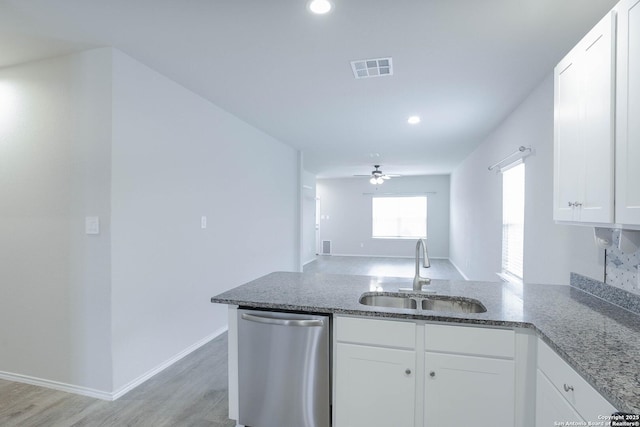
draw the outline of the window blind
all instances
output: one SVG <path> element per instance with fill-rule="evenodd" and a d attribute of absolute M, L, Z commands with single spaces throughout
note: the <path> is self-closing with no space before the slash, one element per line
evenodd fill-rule
<path fill-rule="evenodd" d="M 502 170 L 503 186 L 503 209 L 502 232 L 502 274 L 509 277 L 522 281 L 523 277 L 524 225 L 525 187 L 525 167 L 524 163 L 519 163 L 511 167 Z"/>
<path fill-rule="evenodd" d="M 372 238 L 426 238 L 427 228 L 427 199 L 424 195 L 417 197 L 372 197 Z"/>

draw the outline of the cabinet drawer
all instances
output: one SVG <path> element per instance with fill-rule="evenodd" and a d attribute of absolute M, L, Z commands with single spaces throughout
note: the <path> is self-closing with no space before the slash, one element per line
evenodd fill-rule
<path fill-rule="evenodd" d="M 515 332 L 511 330 L 466 327 L 462 326 L 433 325 L 426 324 L 425 327 L 425 347 L 426 351 L 442 352 L 495 357 L 513 358 L 515 351 Z"/>
<path fill-rule="evenodd" d="M 336 337 L 337 341 L 344 342 L 401 348 L 415 349 L 416 337 L 416 324 L 411 322 L 343 317 L 337 317 L 336 322 Z"/>
<path fill-rule="evenodd" d="M 586 421 L 598 421 L 598 416 L 605 415 L 610 415 L 617 410 L 605 399 L 557 354 L 545 343 L 540 340 L 538 342 L 538 367 L 546 376 L 553 385 Z"/>

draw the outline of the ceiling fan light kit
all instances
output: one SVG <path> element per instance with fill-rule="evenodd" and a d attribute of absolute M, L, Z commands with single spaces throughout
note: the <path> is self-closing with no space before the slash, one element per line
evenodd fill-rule
<path fill-rule="evenodd" d="M 393 177 L 399 177 L 400 175 L 391 174 L 391 175 L 384 174 L 380 169 L 380 165 L 374 165 L 374 169 L 370 175 L 353 175 L 359 177 L 370 177 L 369 182 L 373 185 L 378 185 L 383 184 L 387 180 L 391 179 Z"/>

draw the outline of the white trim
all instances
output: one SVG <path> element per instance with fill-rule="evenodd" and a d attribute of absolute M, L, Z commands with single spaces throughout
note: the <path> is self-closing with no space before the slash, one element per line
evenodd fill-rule
<path fill-rule="evenodd" d="M 224 326 L 213 333 L 188 347 L 144 374 L 133 380 L 118 390 L 112 393 L 112 400 L 116 400 L 122 396 L 172 365 L 209 342 L 223 333 L 228 330 L 228 326 Z"/>
<path fill-rule="evenodd" d="M 303 263 L 303 266 L 305 266 L 310 263 L 317 260 L 317 256 L 314 256 L 314 257 L 308 260 Z"/>
<path fill-rule="evenodd" d="M 112 394 L 108 392 L 80 386 L 25 375 L 1 371 L 0 372 L 0 379 L 4 380 L 32 385 L 61 391 L 90 397 L 105 400 L 112 400 Z"/>
<path fill-rule="evenodd" d="M 464 279 L 465 280 L 469 281 L 470 280 L 466 274 L 450 259 L 449 260 L 449 261 L 454 267 L 461 275 Z"/>
<path fill-rule="evenodd" d="M 0 379 L 15 382 L 22 383 L 75 394 L 99 399 L 109 401 L 114 401 L 141 384 L 209 342 L 223 333 L 228 329 L 226 325 L 213 333 L 188 347 L 172 357 L 126 385 L 115 392 L 108 392 L 46 379 L 8 372 L 0 371 Z"/>
<path fill-rule="evenodd" d="M 398 258 L 415 259 L 415 256 L 407 256 L 387 255 L 383 255 L 361 254 L 318 254 L 318 256 L 349 257 L 355 257 L 378 258 Z M 449 259 L 446 257 L 434 257 L 430 256 L 429 259 L 445 260 Z"/>

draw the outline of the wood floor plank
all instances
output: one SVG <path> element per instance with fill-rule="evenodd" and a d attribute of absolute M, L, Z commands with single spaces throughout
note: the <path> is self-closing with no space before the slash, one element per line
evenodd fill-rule
<path fill-rule="evenodd" d="M 411 280 L 415 273 L 415 260 L 410 258 L 369 257 L 348 256 L 317 256 L 315 260 L 305 265 L 303 269 L 304 273 L 322 273 L 377 276 L 406 278 Z M 434 279 L 457 280 L 465 280 L 462 276 L 456 269 L 450 261 L 446 259 L 430 259 L 431 267 L 427 269 L 421 269 L 421 276 L 428 277 Z"/>
<path fill-rule="evenodd" d="M 230 427 L 235 426 L 235 422 L 228 420 L 227 359 L 227 335 L 223 334 L 114 402 L 110 402 L 30 385 L 0 380 L 0 427 L 11 427 L 169 427 Z"/>
<path fill-rule="evenodd" d="M 0 427 L 170 427 L 234 427 L 236 422 L 228 420 L 227 351 L 227 335 L 223 334 L 114 402 L 110 402 L 20 383 L 0 380 Z M 413 259 L 353 257 L 318 257 L 318 261 L 305 265 L 305 272 L 320 272 L 346 274 L 358 274 L 403 277 L 413 277 L 414 263 Z M 460 275 L 447 260 L 432 260 L 432 269 L 424 272 L 426 276 L 436 278 L 461 279 Z"/>

